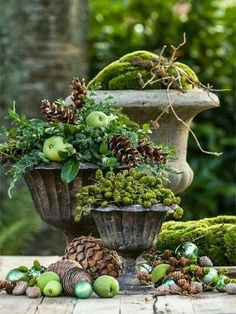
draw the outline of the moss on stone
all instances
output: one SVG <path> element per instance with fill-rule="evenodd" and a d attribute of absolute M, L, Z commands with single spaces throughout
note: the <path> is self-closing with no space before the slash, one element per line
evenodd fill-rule
<path fill-rule="evenodd" d="M 90 81 L 88 85 L 88 90 L 96 83 L 100 83 L 103 90 L 122 90 L 133 89 L 137 90 L 142 88 L 138 74 L 141 74 L 142 78 L 144 82 L 148 81 L 152 76 L 148 70 L 140 68 L 141 67 L 137 65 L 133 65 L 132 61 L 136 58 L 140 58 L 144 60 L 150 60 L 157 59 L 159 56 L 151 52 L 141 50 L 143 51 L 136 51 L 125 55 L 118 60 L 113 62 L 107 66 L 102 70 Z M 175 62 L 176 66 L 183 71 L 194 81 L 198 80 L 196 75 L 193 70 L 186 65 L 179 62 Z M 180 74 L 174 69 L 172 67 L 166 66 L 166 75 L 168 76 L 172 75 L 175 79 Z M 189 89 L 194 88 L 192 84 L 188 82 L 187 78 L 183 75 L 181 78 L 181 82 L 184 89 Z M 165 88 L 160 82 L 154 83 L 156 84 L 146 86 L 145 89 L 158 89 Z"/>
<path fill-rule="evenodd" d="M 208 218 L 196 221 L 180 222 L 171 221 L 163 224 L 162 230 L 158 237 L 155 246 L 161 250 L 170 249 L 174 250 L 179 244 L 182 237 L 186 238 L 187 241 L 192 241 L 196 238 L 195 244 L 199 246 L 200 254 L 209 256 L 215 265 L 236 265 L 236 216 L 219 216 L 214 218 Z"/>

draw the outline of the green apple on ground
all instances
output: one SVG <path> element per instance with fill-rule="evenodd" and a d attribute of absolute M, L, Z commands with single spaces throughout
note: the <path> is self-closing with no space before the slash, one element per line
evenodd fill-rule
<path fill-rule="evenodd" d="M 55 280 L 51 280 L 53 281 L 48 282 L 44 288 L 43 290 L 43 294 L 46 296 L 50 297 L 54 297 L 59 296 L 62 292 L 62 287 L 61 283 Z"/>
<path fill-rule="evenodd" d="M 106 275 L 102 275 L 96 279 L 93 285 L 93 288 L 95 292 L 99 297 L 106 298 L 111 298 L 118 294 L 119 294 L 119 284 L 117 280 L 113 277 Z"/>
<path fill-rule="evenodd" d="M 43 152 L 47 159 L 51 161 L 60 162 L 64 161 L 67 157 L 64 157 L 64 158 L 59 154 L 61 153 L 65 153 L 71 152 L 74 150 L 72 145 L 64 142 L 64 138 L 60 136 L 53 136 L 47 139 L 46 139 L 43 145 Z"/>
<path fill-rule="evenodd" d="M 153 270 L 151 274 L 151 278 L 152 282 L 156 282 L 161 279 L 161 278 L 166 276 L 166 273 L 168 269 L 171 266 L 168 264 L 160 264 L 156 266 Z"/>
<path fill-rule="evenodd" d="M 78 298 L 82 299 L 86 299 L 90 297 L 93 291 L 91 284 L 89 282 L 82 280 L 76 284 L 75 289 L 75 294 Z"/>
<path fill-rule="evenodd" d="M 60 283 L 60 277 L 54 272 L 49 271 L 47 272 L 46 272 L 42 274 L 36 279 L 37 285 L 43 293 L 43 291 L 45 286 L 51 281 L 56 281 Z"/>
<path fill-rule="evenodd" d="M 102 112 L 98 111 L 93 111 L 88 115 L 86 119 L 86 123 L 89 127 L 93 128 L 97 128 L 106 127 L 110 121 L 109 120 L 107 116 L 107 115 Z"/>

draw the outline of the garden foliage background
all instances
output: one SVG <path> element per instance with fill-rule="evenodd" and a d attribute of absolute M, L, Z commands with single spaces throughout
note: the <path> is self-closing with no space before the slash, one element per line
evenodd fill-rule
<path fill-rule="evenodd" d="M 223 156 L 217 157 L 202 154 L 198 149 L 193 139 L 189 138 L 188 160 L 195 173 L 194 180 L 190 188 L 181 194 L 185 211 L 184 220 L 235 213 L 235 135 L 234 131 L 235 93 L 236 4 L 234 0 L 187 0 L 183 1 L 179 0 L 118 0 L 68 0 L 25 0 L 21 1 L 1 0 L 1 100 L 1 121 L 14 100 L 16 100 L 17 110 L 31 116 L 39 116 L 39 107 L 41 99 L 46 98 L 53 100 L 57 98 L 67 96 L 71 79 L 75 76 L 85 77 L 88 81 L 102 68 L 114 60 L 129 52 L 142 49 L 159 53 L 163 45 L 178 45 L 182 40 L 184 31 L 188 41 L 178 52 L 179 61 L 187 64 L 193 68 L 202 82 L 211 84 L 217 89 L 230 89 L 230 92 L 217 92 L 221 102 L 221 108 L 207 111 L 195 118 L 192 127 L 203 147 L 213 151 L 223 152 Z M 37 216 L 28 191 L 23 181 L 18 186 L 11 201 L 7 196 L 8 178 L 4 177 L 4 169 L 1 168 L 1 225 L 0 246 L 2 254 L 60 254 L 65 241 L 57 230 L 52 232 L 40 220 Z M 166 55 L 172 51 L 167 49 Z"/>

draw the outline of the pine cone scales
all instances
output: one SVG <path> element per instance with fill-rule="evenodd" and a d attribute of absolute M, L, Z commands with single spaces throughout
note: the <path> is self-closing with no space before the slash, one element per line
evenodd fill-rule
<path fill-rule="evenodd" d="M 48 121 L 57 123 L 58 122 L 69 123 L 73 123 L 75 119 L 75 115 L 73 111 L 69 108 L 65 108 L 65 107 L 55 102 L 54 102 L 51 104 L 48 100 L 44 99 L 46 100 L 42 100 L 41 108 L 44 118 Z"/>
<path fill-rule="evenodd" d="M 132 167 L 132 166 L 136 166 L 139 162 L 138 152 L 135 148 L 131 147 L 131 145 L 130 140 L 120 135 L 116 135 L 110 140 L 109 144 L 109 148 L 110 148 L 112 152 L 122 164 L 126 164 Z"/>
<path fill-rule="evenodd" d="M 72 94 L 71 92 L 72 97 L 71 98 L 75 105 L 78 109 L 83 107 L 84 101 L 84 97 L 87 93 L 86 88 L 85 81 L 84 79 L 80 80 L 78 78 L 74 78 L 72 81 Z"/>
<path fill-rule="evenodd" d="M 148 142 L 143 141 L 141 142 L 140 142 L 137 149 L 140 154 L 147 160 L 151 160 L 160 163 L 166 163 L 166 156 L 169 154 L 161 152 L 161 148 L 154 148 L 152 144 Z"/>
<path fill-rule="evenodd" d="M 103 245 L 101 240 L 92 237 L 88 237 L 82 236 L 73 240 L 66 249 L 64 254 L 63 259 L 67 259 L 77 261 L 83 268 L 86 271 L 95 279 L 101 275 L 109 275 L 114 277 L 118 277 L 121 274 L 122 266 L 120 258 L 116 252 L 108 249 Z"/>

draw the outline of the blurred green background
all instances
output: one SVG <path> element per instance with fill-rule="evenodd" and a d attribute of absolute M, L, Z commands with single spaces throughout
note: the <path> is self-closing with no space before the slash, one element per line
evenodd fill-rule
<path fill-rule="evenodd" d="M 40 99 L 47 98 L 51 100 L 67 96 L 71 79 L 75 76 L 85 77 L 88 82 L 99 70 L 112 61 L 131 51 L 143 49 L 159 53 L 164 44 L 177 46 L 182 40 L 185 31 L 188 43 L 178 51 L 179 61 L 184 62 L 194 69 L 201 81 L 205 84 L 209 83 L 217 89 L 230 89 L 230 92 L 218 92 L 222 107 L 202 113 L 195 118 L 192 127 L 203 147 L 209 150 L 223 152 L 223 156 L 217 157 L 202 154 L 198 149 L 192 137 L 189 138 L 188 159 L 190 165 L 195 172 L 195 177 L 191 187 L 181 194 L 185 211 L 184 220 L 215 216 L 221 214 L 235 214 L 235 133 L 234 129 L 235 97 L 235 72 L 236 4 L 234 0 L 195 0 L 180 1 L 176 0 L 118 0 L 53 0 L 25 0 L 21 1 L 1 0 L 1 80 L 0 111 L 2 120 L 14 100 L 16 100 L 17 110 L 30 117 L 39 116 Z M 5 169 L 1 169 L 1 229 L 0 242 L 1 254 L 61 254 L 65 243 L 61 233 L 51 229 L 41 222 L 36 213 L 25 183 L 20 182 L 11 200 L 7 197 L 8 178 L 4 177 Z M 172 51 L 167 49 L 166 55 Z"/>

